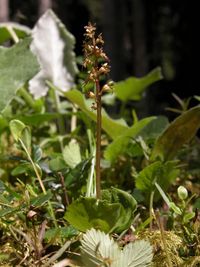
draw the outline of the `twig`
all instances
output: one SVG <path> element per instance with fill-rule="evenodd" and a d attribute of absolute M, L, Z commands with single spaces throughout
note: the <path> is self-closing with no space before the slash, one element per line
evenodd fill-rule
<path fill-rule="evenodd" d="M 63 189 L 64 197 L 64 202 L 65 206 L 68 206 L 69 204 L 69 200 L 67 192 L 65 185 L 63 174 L 60 172 L 58 172 L 58 174 L 60 177 L 61 184 Z"/>

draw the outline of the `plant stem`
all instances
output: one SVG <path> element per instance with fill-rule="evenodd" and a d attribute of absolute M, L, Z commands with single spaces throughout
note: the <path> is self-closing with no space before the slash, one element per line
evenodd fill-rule
<path fill-rule="evenodd" d="M 101 123 L 102 125 L 101 110 L 102 106 L 101 99 L 101 91 L 99 81 L 96 81 L 96 95 L 97 113 L 97 119 L 96 138 L 96 195 L 97 199 L 100 199 L 101 197 L 101 170 L 100 166 L 101 152 Z"/>
<path fill-rule="evenodd" d="M 21 139 L 19 139 L 19 141 L 22 147 L 26 153 L 29 160 L 35 172 L 37 178 L 39 182 L 41 188 L 44 194 L 48 193 L 47 192 L 45 188 L 42 180 L 39 173 L 37 168 L 30 155 L 30 154 L 27 149 L 25 145 Z M 54 222 L 54 224 L 56 228 L 58 227 L 57 224 L 55 215 L 53 209 L 52 205 L 50 201 L 48 201 L 49 210 L 52 218 Z"/>
<path fill-rule="evenodd" d="M 152 231 L 152 227 L 153 213 L 153 204 L 154 192 L 156 191 L 152 191 L 150 197 L 149 209 L 150 223 L 150 231 Z"/>

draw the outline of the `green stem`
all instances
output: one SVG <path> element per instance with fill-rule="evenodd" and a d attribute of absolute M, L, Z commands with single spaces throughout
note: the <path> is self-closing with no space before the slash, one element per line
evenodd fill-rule
<path fill-rule="evenodd" d="M 25 145 L 21 139 L 19 139 L 21 145 L 24 150 L 25 151 L 28 158 L 35 172 L 37 178 L 39 182 L 41 188 L 44 194 L 48 193 L 47 192 L 44 185 L 37 168 L 30 155 L 30 154 Z M 48 201 L 49 210 L 52 218 L 53 218 L 54 224 L 56 228 L 58 227 L 55 215 L 53 209 L 52 205 L 50 201 Z"/>
<path fill-rule="evenodd" d="M 101 131 L 102 123 L 101 110 L 102 106 L 101 99 L 101 93 L 99 81 L 97 81 L 96 84 L 96 95 L 97 113 L 97 119 L 96 138 L 96 195 L 97 199 L 100 199 L 101 197 L 101 169 L 100 165 L 101 155 Z"/>
<path fill-rule="evenodd" d="M 59 88 L 56 88 L 50 81 L 46 81 L 46 84 L 51 88 L 53 92 L 53 96 L 56 110 L 60 115 L 61 113 L 60 98 L 58 92 Z M 59 117 L 58 120 L 58 129 L 60 134 L 64 134 L 65 132 L 65 128 L 64 121 L 62 117 Z"/>
<path fill-rule="evenodd" d="M 155 191 L 152 191 L 150 197 L 149 209 L 150 223 L 150 231 L 152 231 L 152 227 L 153 217 L 153 203 L 154 195 Z"/>
<path fill-rule="evenodd" d="M 39 111 L 38 107 L 35 103 L 35 102 L 32 97 L 26 90 L 23 86 L 18 92 L 19 92 L 20 96 L 22 96 L 28 105 L 33 109 L 35 109 L 33 110 L 37 112 Z"/>

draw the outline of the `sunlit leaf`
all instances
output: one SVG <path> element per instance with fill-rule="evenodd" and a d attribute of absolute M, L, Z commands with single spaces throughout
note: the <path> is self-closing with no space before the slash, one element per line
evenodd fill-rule
<path fill-rule="evenodd" d="M 66 163 L 72 168 L 73 168 L 78 164 L 81 162 L 81 156 L 79 144 L 73 140 L 70 143 L 64 147 L 63 153 L 63 157 Z"/>
<path fill-rule="evenodd" d="M 74 47 L 75 40 L 73 35 L 68 31 L 52 10 L 47 10 L 38 21 L 35 26 L 32 32 L 33 40 L 31 48 L 35 55 L 37 55 L 39 61 L 41 65 L 41 70 L 29 83 L 29 91 L 33 94 L 35 98 L 40 98 L 41 96 L 45 96 L 48 90 L 48 86 L 46 84 L 46 80 L 50 81 L 57 87 L 64 91 L 68 91 L 70 89 L 74 86 L 74 77 L 77 72 L 77 68 L 75 60 L 75 55 L 73 51 Z"/>
<path fill-rule="evenodd" d="M 150 117 L 141 120 L 137 122 L 131 127 L 126 130 L 119 136 L 109 145 L 107 147 L 104 154 L 105 158 L 110 161 L 115 161 L 119 155 L 124 153 L 126 150 L 131 138 L 135 138 L 138 134 L 139 136 L 140 131 L 152 121 L 156 118 L 154 117 Z"/>
<path fill-rule="evenodd" d="M 136 208 L 136 202 L 134 198 L 129 194 L 121 190 L 115 188 L 111 188 L 111 190 L 104 190 L 107 192 L 103 192 L 101 201 L 94 198 L 80 198 L 76 200 L 69 205 L 66 213 L 64 218 L 77 229 L 84 232 L 92 227 L 101 230 L 105 232 L 121 232 L 126 229 L 131 225 L 133 217 L 133 213 Z"/>
<path fill-rule="evenodd" d="M 11 39 L 13 39 L 12 38 L 9 32 L 8 28 L 12 28 L 12 29 L 18 37 L 19 38 L 23 38 L 30 35 L 31 33 L 31 29 L 27 27 L 17 23 L 10 22 L 6 22 L 4 23 L 0 23 L 0 44 L 1 44 Z"/>
<path fill-rule="evenodd" d="M 144 267 L 148 266 L 151 262 L 153 257 L 152 248 L 148 241 L 141 240 L 137 240 L 126 245 L 121 249 L 115 240 L 107 234 L 98 230 L 92 229 L 84 233 L 81 243 L 81 255 L 85 266 L 90 267 L 102 266 L 119 267 Z"/>
<path fill-rule="evenodd" d="M 117 120 L 115 120 L 109 117 L 107 113 L 103 110 L 102 111 L 102 127 L 105 132 L 114 139 L 118 136 L 122 134 L 123 134 L 124 131 L 128 129 L 128 127 L 123 119 Z M 91 105 L 92 104 L 90 100 L 87 101 L 81 92 L 77 90 L 71 90 L 69 91 L 64 93 L 64 94 L 68 100 L 75 104 L 83 111 L 93 120 L 96 121 L 96 111 L 92 110 Z"/>
<path fill-rule="evenodd" d="M 163 160 L 169 160 L 173 158 L 177 153 L 182 146 L 184 144 L 190 141 L 195 135 L 200 126 L 200 106 L 197 106 L 185 112 L 174 120 L 161 135 L 160 135 L 155 144 L 155 146 L 152 152 L 151 159 L 154 160 L 159 157 Z"/>
<path fill-rule="evenodd" d="M 12 120 L 9 125 L 10 125 L 10 129 L 13 136 L 16 141 L 18 141 L 22 136 L 23 131 L 26 127 L 26 125 L 20 121 L 18 120 Z"/>
<path fill-rule="evenodd" d="M 0 103 L 0 112 L 11 102 L 17 91 L 21 87 L 39 71 L 39 66 L 35 56 L 32 53 L 29 48 L 30 43 L 32 38 L 26 38 L 10 48 L 0 47 L 0 96 L 1 94 Z"/>
<path fill-rule="evenodd" d="M 142 78 L 130 77 L 127 79 L 123 81 L 120 81 L 114 84 L 114 90 L 118 98 L 123 101 L 134 100 L 140 100 L 144 91 L 145 91 L 146 87 L 157 81 L 161 80 L 163 78 L 160 67 L 158 67 L 151 71 L 150 73 L 143 77 Z"/>

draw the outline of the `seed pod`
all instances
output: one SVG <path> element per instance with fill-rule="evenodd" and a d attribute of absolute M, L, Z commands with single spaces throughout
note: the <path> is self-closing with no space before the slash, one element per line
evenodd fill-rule
<path fill-rule="evenodd" d="M 178 195 L 179 199 L 183 200 L 187 199 L 188 195 L 188 193 L 187 189 L 183 186 L 179 186 L 177 190 Z"/>

